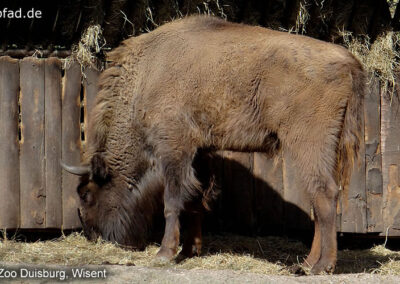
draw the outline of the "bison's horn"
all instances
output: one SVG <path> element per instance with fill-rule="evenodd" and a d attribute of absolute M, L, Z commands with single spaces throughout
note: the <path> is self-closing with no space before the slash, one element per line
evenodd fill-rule
<path fill-rule="evenodd" d="M 90 173 L 90 167 L 88 166 L 69 166 L 64 163 L 61 161 L 60 161 L 62 168 L 68 172 L 72 174 L 81 176 Z"/>

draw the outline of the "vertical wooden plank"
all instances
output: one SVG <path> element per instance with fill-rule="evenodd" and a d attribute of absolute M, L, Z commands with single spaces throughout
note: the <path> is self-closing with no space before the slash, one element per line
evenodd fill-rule
<path fill-rule="evenodd" d="M 229 230 L 247 234 L 252 233 L 254 228 L 255 222 L 253 207 L 253 178 L 252 173 L 253 157 L 253 153 L 242 153 L 240 152 L 224 151 L 224 175 L 222 205 L 224 208 L 224 218 L 225 222 L 224 227 Z"/>
<path fill-rule="evenodd" d="M 95 100 L 98 92 L 98 78 L 100 74 L 100 72 L 92 68 L 87 68 L 84 72 L 86 77 L 84 80 L 84 107 L 85 105 L 84 112 L 84 125 L 86 129 L 88 125 L 89 125 L 89 123 L 91 112 L 95 104 Z"/>
<path fill-rule="evenodd" d="M 367 232 L 367 228 L 366 189 L 366 175 L 365 152 L 365 142 L 363 138 L 359 155 L 359 159 L 358 163 L 355 163 L 350 181 L 350 184 L 341 191 L 339 199 L 341 210 L 341 219 L 340 232 L 363 233 Z M 361 137 L 364 137 L 364 128 Z M 362 118 L 364 127 L 364 115 Z"/>
<path fill-rule="evenodd" d="M 299 177 L 295 167 L 294 167 L 292 159 L 289 153 L 283 153 L 283 167 L 282 165 L 283 173 L 284 199 L 285 203 L 284 209 L 285 211 L 285 227 L 287 230 L 294 229 L 311 229 L 311 221 L 310 217 L 311 209 L 311 205 L 307 190 L 303 182 L 301 177 Z"/>
<path fill-rule="evenodd" d="M 22 135 L 20 153 L 20 182 L 21 228 L 43 228 L 45 225 L 45 200 L 46 194 L 44 173 L 45 175 L 44 136 L 44 93 L 45 89 L 44 82 L 44 60 L 27 57 L 20 61 L 21 115 L 21 125 Z"/>
<path fill-rule="evenodd" d="M 381 92 L 381 140 L 382 162 L 383 194 L 383 229 L 382 236 L 387 233 L 391 236 L 400 236 L 400 182 L 399 178 L 400 156 L 400 101 L 398 92 L 392 96 L 388 93 Z"/>
<path fill-rule="evenodd" d="M 254 203 L 257 232 L 262 234 L 282 232 L 284 224 L 283 218 L 284 216 L 283 206 L 284 208 L 283 193 L 282 160 L 280 156 L 276 161 L 274 159 L 270 159 L 263 153 L 254 153 L 254 162 L 253 166 L 254 182 Z"/>
<path fill-rule="evenodd" d="M 46 177 L 46 228 L 60 228 L 62 224 L 62 199 L 61 176 L 61 169 L 60 165 L 61 155 L 61 61 L 56 58 L 50 58 L 45 60 L 45 137 Z"/>
<path fill-rule="evenodd" d="M 79 64 L 75 63 L 65 70 L 65 75 L 63 79 L 62 108 L 62 158 L 63 162 L 69 165 L 79 165 L 81 161 L 81 144 L 80 121 L 80 101 L 81 79 L 81 73 Z M 77 214 L 77 209 L 79 205 L 78 196 L 76 190 L 80 178 L 65 171 L 62 171 L 62 190 L 63 212 L 63 229 L 71 229 L 80 227 L 80 223 Z"/>
<path fill-rule="evenodd" d="M 383 232 L 382 215 L 382 191 L 383 187 L 382 182 L 382 168 L 380 132 L 380 103 L 379 80 L 375 78 L 371 81 L 370 90 L 365 97 L 364 111 L 365 125 L 365 135 L 366 181 L 367 203 L 367 232 Z"/>
<path fill-rule="evenodd" d="M 19 156 L 18 122 L 19 117 L 18 108 L 19 78 L 19 65 L 18 61 L 9 57 L 0 57 L 0 186 L 0 228 L 18 228 L 20 223 L 20 206 L 19 201 L 20 197 L 19 188 Z"/>

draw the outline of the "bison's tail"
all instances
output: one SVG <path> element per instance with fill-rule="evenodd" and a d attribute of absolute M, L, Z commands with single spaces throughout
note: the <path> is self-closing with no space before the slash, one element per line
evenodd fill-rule
<path fill-rule="evenodd" d="M 358 160 L 358 164 L 360 167 L 360 159 L 358 159 L 363 137 L 363 101 L 366 90 L 366 76 L 360 63 L 353 65 L 351 70 L 352 84 L 352 93 L 349 98 L 345 111 L 342 131 L 338 147 L 337 174 L 337 180 L 339 185 L 343 187 L 349 184 L 351 174 L 355 161 Z"/>

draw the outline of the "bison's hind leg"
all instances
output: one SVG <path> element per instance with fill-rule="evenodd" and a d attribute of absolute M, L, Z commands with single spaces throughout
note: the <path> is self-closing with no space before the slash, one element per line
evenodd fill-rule
<path fill-rule="evenodd" d="M 332 273 L 335 269 L 337 254 L 336 220 L 336 208 L 338 192 L 337 186 L 332 177 L 328 177 L 326 182 L 324 181 L 315 182 L 313 191 L 311 195 L 311 200 L 315 215 L 315 233 L 312 246 L 311 251 L 306 260 L 305 264 L 312 266 L 311 273 L 314 274 L 318 274 L 322 272 Z"/>
<path fill-rule="evenodd" d="M 202 245 L 202 226 L 201 228 L 202 222 L 202 208 L 197 212 L 187 212 L 186 219 L 187 227 L 182 249 L 179 256 L 183 259 L 188 258 L 195 256 L 200 256 Z"/>
<path fill-rule="evenodd" d="M 289 149 L 293 154 L 293 159 L 296 168 L 300 170 L 299 174 L 302 178 L 309 194 L 314 211 L 315 219 L 315 233 L 312 246 L 310 253 L 303 265 L 312 267 L 311 273 L 316 274 L 323 272 L 333 272 L 336 264 L 337 247 L 336 232 L 336 208 L 338 193 L 338 187 L 335 181 L 334 175 L 336 156 L 336 136 L 327 134 L 320 136 L 321 140 L 315 140 L 310 143 L 302 142 L 292 143 Z M 315 134 L 313 137 L 318 138 Z"/>

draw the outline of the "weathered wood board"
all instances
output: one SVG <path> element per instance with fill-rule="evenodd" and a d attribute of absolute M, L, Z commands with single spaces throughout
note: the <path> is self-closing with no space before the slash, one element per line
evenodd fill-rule
<path fill-rule="evenodd" d="M 88 68 L 84 70 L 83 90 L 84 92 L 84 129 L 88 127 L 90 120 L 90 115 L 92 111 L 95 104 L 96 97 L 98 90 L 98 78 L 100 74 L 100 72 L 96 70 L 91 68 Z"/>
<path fill-rule="evenodd" d="M 263 153 L 254 153 L 254 163 L 253 167 L 254 183 L 254 210 L 257 227 L 257 233 L 275 233 L 278 231 L 283 231 L 283 224 L 282 220 L 284 216 L 284 192 L 282 170 L 282 161 L 281 157 L 274 159 L 270 159 Z"/>
<path fill-rule="evenodd" d="M 80 103 L 81 81 L 81 74 L 79 64 L 73 64 L 65 70 L 65 74 L 63 80 L 62 107 L 62 158 L 63 162 L 69 165 L 79 165 L 81 161 L 81 142 L 80 119 Z M 62 171 L 62 190 L 63 212 L 63 229 L 71 229 L 79 227 L 80 225 L 79 219 L 77 213 L 77 209 L 79 202 L 76 190 L 79 181 L 79 177 L 73 175 L 65 171 Z"/>
<path fill-rule="evenodd" d="M 292 160 L 290 153 L 283 153 L 283 164 L 282 169 L 284 193 L 283 196 L 284 202 L 285 200 L 284 207 L 285 212 L 284 215 L 284 223 L 285 229 L 311 229 L 311 220 L 310 216 L 311 212 L 311 205 L 307 190 L 301 178 L 299 177 Z"/>
<path fill-rule="evenodd" d="M 379 80 L 375 79 L 371 81 L 370 88 L 370 92 L 365 96 L 364 107 L 365 129 L 365 145 L 366 179 L 367 207 L 367 232 L 383 232 L 382 215 L 382 170 L 381 147 L 381 138 L 380 133 L 381 129 L 380 120 L 380 96 L 378 95 L 380 91 Z"/>
<path fill-rule="evenodd" d="M 62 224 L 62 188 L 61 184 L 62 180 L 61 175 L 62 174 L 60 165 L 61 155 L 61 139 L 62 135 L 61 128 L 61 88 L 61 61 L 55 58 L 45 59 L 45 145 L 45 159 L 46 164 L 45 169 L 46 203 L 46 228 L 60 228 Z"/>
<path fill-rule="evenodd" d="M 366 233 L 367 229 L 367 208 L 366 183 L 365 179 L 366 175 L 365 171 L 366 167 L 365 162 L 365 143 L 364 139 L 361 139 L 359 158 L 357 162 L 355 163 L 349 185 L 342 189 L 339 195 L 340 217 L 340 225 L 339 232 Z M 364 128 L 360 137 L 364 137 Z M 364 117 L 362 117 L 363 121 L 364 126 Z"/>
<path fill-rule="evenodd" d="M 20 61 L 20 85 L 21 91 L 20 95 L 21 107 L 21 129 L 20 156 L 20 195 L 21 217 L 21 228 L 45 228 L 45 200 L 46 196 L 45 183 L 45 121 L 44 117 L 45 111 L 45 69 L 44 60 L 27 57 Z"/>
<path fill-rule="evenodd" d="M 224 159 L 223 174 L 223 185 L 222 206 L 224 209 L 223 214 L 223 219 L 226 221 L 225 226 L 231 230 L 242 233 L 249 234 L 253 232 L 255 223 L 255 218 L 253 208 L 253 178 L 252 174 L 253 158 L 253 153 L 242 153 L 229 151 L 225 151 L 223 155 Z"/>
<path fill-rule="evenodd" d="M 400 182 L 399 178 L 400 156 L 400 108 L 399 93 L 392 96 L 389 92 L 385 93 L 381 91 L 381 140 L 382 162 L 383 199 L 382 201 L 383 227 L 382 235 L 399 236 L 400 234 Z"/>
<path fill-rule="evenodd" d="M 18 109 L 19 87 L 19 61 L 8 57 L 0 57 L 0 197 L 0 228 L 15 228 L 20 226 L 20 209 L 19 202 L 20 196 L 19 165 L 19 140 L 18 127 L 19 113 Z"/>

